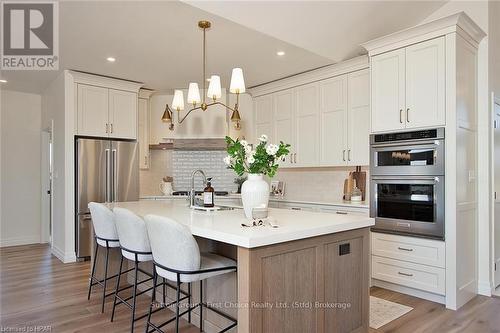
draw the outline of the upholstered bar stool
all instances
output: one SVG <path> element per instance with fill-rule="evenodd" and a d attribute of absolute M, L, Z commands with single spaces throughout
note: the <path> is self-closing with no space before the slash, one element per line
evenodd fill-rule
<path fill-rule="evenodd" d="M 98 284 L 103 288 L 102 295 L 102 300 L 101 313 L 104 313 L 105 298 L 114 295 L 114 291 L 106 295 L 107 283 L 110 279 L 116 278 L 120 273 L 108 276 L 109 252 L 110 248 L 116 248 L 120 247 L 117 231 L 115 225 L 113 212 L 109 208 L 104 205 L 99 203 L 91 202 L 88 206 L 90 210 L 95 234 L 95 243 L 94 260 L 89 281 L 88 298 L 90 301 L 91 290 L 94 285 Z M 95 271 L 99 246 L 105 248 L 106 252 L 105 259 L 104 276 L 101 280 L 95 277 Z M 131 270 L 126 271 L 120 274 L 126 273 Z"/>
<path fill-rule="evenodd" d="M 113 210 L 122 256 L 120 262 L 120 272 L 122 271 L 124 258 L 134 263 L 134 282 L 132 286 L 120 287 L 120 275 L 118 276 L 111 320 L 113 322 L 116 305 L 123 304 L 131 309 L 131 327 L 130 332 L 134 332 L 134 323 L 138 320 L 145 318 L 148 314 L 147 312 L 140 316 L 136 317 L 136 300 L 138 296 L 147 292 L 153 289 L 153 287 L 148 288 L 138 292 L 138 285 L 153 280 L 153 275 L 152 271 L 146 271 L 139 267 L 140 262 L 152 262 L 152 256 L 150 244 L 144 220 L 127 209 L 119 208 Z M 160 285 L 163 287 L 163 304 L 166 300 L 166 286 L 175 287 L 164 280 Z M 132 295 L 125 298 L 119 294 L 130 287 L 133 287 Z M 148 277 L 140 281 L 138 279 L 138 273 L 140 272 Z M 132 299 L 132 303 L 128 302 Z"/>
<path fill-rule="evenodd" d="M 225 332 L 237 325 L 237 320 L 203 302 L 203 280 L 219 275 L 237 271 L 237 266 L 234 260 L 218 255 L 210 253 L 201 253 L 196 241 L 188 228 L 169 218 L 152 215 L 147 215 L 145 219 L 153 257 L 154 267 L 154 278 L 152 298 L 145 332 L 159 332 L 164 333 L 161 328 L 175 320 L 175 331 L 179 333 L 179 318 L 187 313 L 189 323 L 191 311 L 200 306 L 200 332 L 203 331 L 203 311 L 204 307 L 230 320 L 232 324 L 219 332 Z M 160 324 L 153 324 L 151 318 L 153 313 L 152 309 L 156 298 L 155 291 L 156 281 L 159 276 L 176 282 L 176 312 L 174 317 Z M 180 311 L 181 293 L 181 283 L 188 283 L 188 290 L 191 290 L 191 282 L 200 281 L 200 302 L 193 307 L 189 298 L 188 309 L 182 312 Z"/>

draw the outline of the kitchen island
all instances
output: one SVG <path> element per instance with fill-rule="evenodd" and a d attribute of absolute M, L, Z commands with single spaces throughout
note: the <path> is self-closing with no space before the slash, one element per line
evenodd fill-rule
<path fill-rule="evenodd" d="M 363 332 L 368 331 L 369 305 L 369 227 L 374 224 L 373 219 L 362 216 L 270 209 L 270 215 L 280 227 L 274 229 L 270 226 L 244 227 L 240 224 L 247 222 L 241 209 L 207 212 L 188 209 L 185 202 L 175 200 L 114 203 L 114 207 L 126 208 L 141 216 L 153 214 L 171 218 L 187 226 L 199 241 L 209 244 L 209 249 L 234 258 L 238 263 L 238 270 L 234 277 L 237 281 L 223 280 L 205 290 L 218 293 L 213 301 L 230 314 L 237 312 L 238 332 Z M 221 319 L 209 316 L 210 325 L 222 327 L 224 323 Z M 233 293 L 230 288 L 237 288 Z"/>

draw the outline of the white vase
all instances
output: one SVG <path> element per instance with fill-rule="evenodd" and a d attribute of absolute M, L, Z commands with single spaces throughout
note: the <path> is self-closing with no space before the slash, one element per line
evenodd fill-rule
<path fill-rule="evenodd" d="M 242 184 L 241 193 L 242 201 L 245 215 L 248 219 L 252 218 L 252 212 L 253 208 L 267 208 L 269 199 L 269 187 L 268 183 L 264 180 L 262 174 L 248 174 L 248 179 Z"/>

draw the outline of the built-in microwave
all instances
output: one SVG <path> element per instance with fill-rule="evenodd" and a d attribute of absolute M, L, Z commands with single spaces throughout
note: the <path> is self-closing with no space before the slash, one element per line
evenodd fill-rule
<path fill-rule="evenodd" d="M 395 233 L 434 238 L 444 239 L 445 217 L 444 207 L 445 191 L 445 165 L 444 128 L 426 130 L 384 134 L 375 134 L 370 136 L 370 215 L 375 218 L 375 225 L 372 230 L 382 232 Z"/>
<path fill-rule="evenodd" d="M 444 239 L 444 208 L 445 204 L 444 199 L 444 185 L 445 181 L 444 176 L 408 176 L 404 177 L 384 176 L 375 176 L 371 178 L 370 185 L 371 200 L 370 205 L 370 215 L 375 218 L 375 225 L 371 230 L 376 231 L 410 235 L 440 239 Z"/>
<path fill-rule="evenodd" d="M 444 175 L 444 128 L 437 129 L 407 132 L 384 134 L 375 134 L 370 137 L 371 144 L 370 157 L 370 167 L 371 175 Z"/>

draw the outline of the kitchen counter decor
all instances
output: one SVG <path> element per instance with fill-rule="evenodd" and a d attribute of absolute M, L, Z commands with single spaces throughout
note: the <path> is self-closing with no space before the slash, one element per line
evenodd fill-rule
<path fill-rule="evenodd" d="M 233 170 L 240 177 L 248 173 L 248 178 L 243 184 L 241 190 L 241 194 L 244 211 L 247 218 L 252 219 L 252 208 L 267 208 L 269 199 L 269 185 L 263 178 L 265 175 L 271 178 L 275 175 L 279 167 L 279 161 L 289 154 L 290 145 L 281 141 L 279 144 L 268 143 L 268 135 L 262 134 L 255 148 L 245 140 L 233 139 L 230 137 L 226 136 L 227 149 L 228 155 L 223 159 L 228 168 Z"/>

